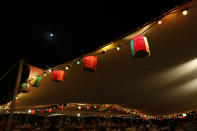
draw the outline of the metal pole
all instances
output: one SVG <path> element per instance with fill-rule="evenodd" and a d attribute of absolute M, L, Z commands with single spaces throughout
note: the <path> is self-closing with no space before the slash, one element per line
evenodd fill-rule
<path fill-rule="evenodd" d="M 23 59 L 21 59 L 19 63 L 18 72 L 17 76 L 16 81 L 14 92 L 12 100 L 12 103 L 9 116 L 8 123 L 6 130 L 7 131 L 11 131 L 11 125 L 13 117 L 13 115 L 15 108 L 16 97 L 18 90 L 18 89 L 20 82 L 22 72 L 23 64 Z"/>

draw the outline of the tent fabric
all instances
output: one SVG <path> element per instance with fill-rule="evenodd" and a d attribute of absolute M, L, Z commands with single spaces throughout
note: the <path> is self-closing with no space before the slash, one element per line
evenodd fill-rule
<path fill-rule="evenodd" d="M 142 34 L 147 37 L 150 47 L 151 53 L 150 57 L 142 59 L 136 59 L 132 57 L 130 46 L 130 40 L 144 31 L 149 28 L 152 24 L 150 24 L 123 38 L 106 47 L 106 48 L 115 47 L 127 42 L 129 44 L 122 46 L 120 50 L 113 50 L 97 56 L 99 60 L 97 64 L 97 71 L 94 73 L 81 70 L 81 65 L 73 63 L 72 67 L 69 68 L 66 79 L 62 82 L 56 82 L 52 80 L 52 73 L 47 73 L 47 76 L 42 79 L 39 88 L 33 88 L 29 93 L 23 94 L 19 97 L 17 107 L 19 109 L 23 107 L 29 108 L 34 106 L 45 105 L 69 103 L 89 103 L 100 104 L 104 103 L 109 104 L 126 104 L 144 113 L 155 115 L 160 114 L 164 115 L 170 113 L 183 112 L 197 108 L 197 53 L 196 34 L 197 26 L 196 22 L 197 18 L 197 8 L 192 8 L 185 17 L 181 12 L 165 16 L 162 20 L 162 24 L 157 24 L 144 33 Z M 189 7 L 197 4 L 197 0 L 194 0 L 184 5 L 184 7 Z M 103 49 L 95 52 L 95 53 L 105 50 Z"/>

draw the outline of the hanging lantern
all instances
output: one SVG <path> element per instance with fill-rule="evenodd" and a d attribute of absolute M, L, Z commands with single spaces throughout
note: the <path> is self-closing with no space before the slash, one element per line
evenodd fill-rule
<path fill-rule="evenodd" d="M 32 110 L 31 113 L 34 114 L 35 114 L 35 110 Z"/>
<path fill-rule="evenodd" d="M 130 42 L 132 54 L 134 57 L 141 58 L 146 57 L 150 55 L 149 45 L 146 37 L 142 36 L 143 35 L 139 35 L 135 37 L 134 37 Z"/>
<path fill-rule="evenodd" d="M 49 110 L 48 108 L 48 112 L 51 112 L 49 113 L 53 112 L 53 110 L 51 107 Z"/>
<path fill-rule="evenodd" d="M 63 109 L 63 105 L 60 105 L 59 108 L 60 109 L 62 110 Z"/>
<path fill-rule="evenodd" d="M 115 106 L 112 106 L 112 109 L 115 109 Z"/>
<path fill-rule="evenodd" d="M 87 56 L 83 58 L 83 70 L 90 71 L 92 72 L 93 70 L 95 72 L 96 71 L 97 61 L 97 56 Z"/>
<path fill-rule="evenodd" d="M 44 110 L 40 110 L 40 114 L 44 114 L 46 112 Z"/>
<path fill-rule="evenodd" d="M 35 87 L 39 87 L 41 79 L 41 77 L 40 76 L 33 78 L 33 80 L 31 81 L 31 85 Z"/>
<path fill-rule="evenodd" d="M 107 109 L 108 108 L 111 106 L 107 104 L 105 105 Z"/>
<path fill-rule="evenodd" d="M 90 106 L 87 106 L 87 110 L 91 109 L 90 108 Z"/>
<path fill-rule="evenodd" d="M 29 87 L 27 83 L 23 83 L 20 87 L 22 93 L 28 93 L 30 90 L 30 85 Z"/>
<path fill-rule="evenodd" d="M 53 80 L 55 81 L 59 81 L 63 82 L 64 80 L 65 75 L 65 71 L 61 70 L 54 70 L 53 73 Z"/>

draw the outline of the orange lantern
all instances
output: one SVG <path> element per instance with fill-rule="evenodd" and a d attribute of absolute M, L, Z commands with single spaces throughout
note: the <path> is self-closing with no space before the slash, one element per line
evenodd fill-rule
<path fill-rule="evenodd" d="M 35 110 L 32 110 L 31 113 L 34 114 L 35 114 Z"/>
<path fill-rule="evenodd" d="M 91 109 L 90 108 L 90 106 L 87 106 L 87 110 Z"/>
<path fill-rule="evenodd" d="M 65 75 L 65 71 L 61 70 L 54 70 L 53 73 L 53 80 L 58 81 L 59 81 L 63 82 L 64 80 Z"/>
<path fill-rule="evenodd" d="M 105 105 L 107 109 L 108 108 L 111 106 L 107 104 Z"/>
<path fill-rule="evenodd" d="M 96 71 L 97 61 L 97 56 L 87 56 L 83 58 L 83 70 L 92 71 L 96 72 L 94 71 Z"/>
<path fill-rule="evenodd" d="M 48 112 L 51 112 L 49 113 L 53 112 L 53 110 L 51 107 L 49 110 L 48 108 Z"/>

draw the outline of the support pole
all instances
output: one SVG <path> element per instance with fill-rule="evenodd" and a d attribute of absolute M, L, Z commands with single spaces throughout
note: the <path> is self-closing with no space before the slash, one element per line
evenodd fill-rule
<path fill-rule="evenodd" d="M 18 88 L 19 86 L 22 73 L 23 63 L 23 59 L 21 59 L 19 63 L 18 72 L 16 80 L 16 82 L 13 95 L 12 102 L 12 103 L 9 116 L 8 120 L 8 124 L 6 130 L 7 131 L 11 131 L 11 124 L 12 126 L 11 122 L 12 124 L 13 115 L 15 108 L 16 97 L 18 90 Z"/>

